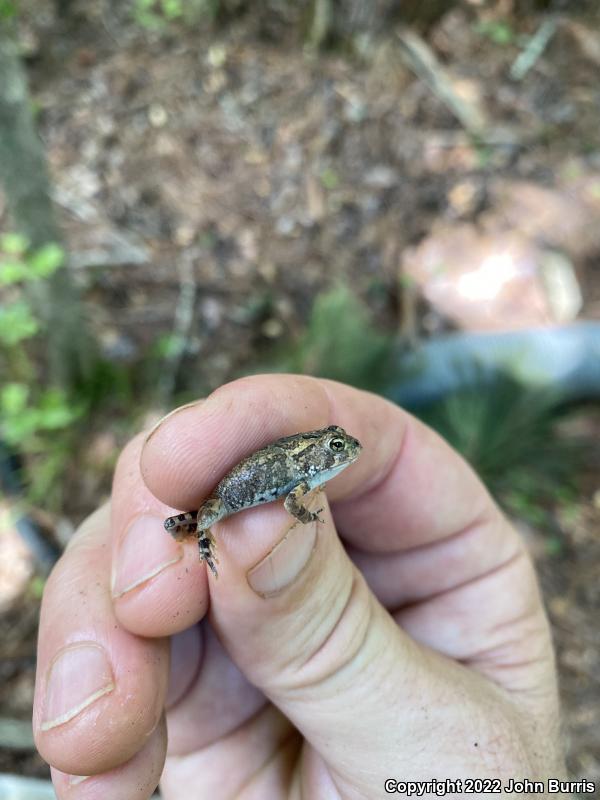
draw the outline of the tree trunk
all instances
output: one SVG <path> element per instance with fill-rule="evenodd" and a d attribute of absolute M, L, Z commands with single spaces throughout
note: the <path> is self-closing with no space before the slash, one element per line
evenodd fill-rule
<path fill-rule="evenodd" d="M 458 0 L 368 0 L 313 0 L 312 23 L 309 38 L 313 45 L 319 46 L 329 39 L 345 41 L 363 35 L 373 39 L 384 36 L 394 22 L 399 21 L 406 25 L 413 25 L 424 32 L 456 4 Z"/>
<path fill-rule="evenodd" d="M 25 73 L 19 56 L 14 27 L 9 22 L 0 20 L 0 180 L 3 184 L 14 227 L 27 238 L 34 249 L 51 242 L 61 243 L 62 238 L 55 219 L 50 194 L 50 184 L 42 144 L 35 129 Z M 68 269 L 63 267 L 46 279 L 28 284 L 29 299 L 38 317 L 44 324 L 50 382 L 66 389 L 86 373 L 90 342 L 83 323 L 79 295 L 73 283 Z"/>

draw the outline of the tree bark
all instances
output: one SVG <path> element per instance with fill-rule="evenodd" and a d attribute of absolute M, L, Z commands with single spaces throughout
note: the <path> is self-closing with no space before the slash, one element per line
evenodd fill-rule
<path fill-rule="evenodd" d="M 27 238 L 33 249 L 51 242 L 62 243 L 62 237 L 56 222 L 50 195 L 50 184 L 42 142 L 36 133 L 25 73 L 19 55 L 14 27 L 9 21 L 0 21 L 0 181 L 4 187 L 7 205 L 15 228 Z M 48 376 L 52 384 L 68 388 L 87 372 L 90 344 L 82 317 L 80 298 L 67 268 L 61 267 L 49 278 L 27 284 L 26 290 L 35 312 L 44 325 L 47 351 Z"/>
<path fill-rule="evenodd" d="M 312 22 L 309 38 L 313 45 L 319 46 L 327 40 L 335 40 L 339 41 L 350 40 L 362 35 L 372 39 L 383 37 L 393 24 L 398 21 L 425 31 L 431 26 L 456 4 L 458 0 L 367 0 L 312 0 Z"/>
<path fill-rule="evenodd" d="M 338 33 L 347 36 L 352 36 L 363 33 L 375 37 L 381 36 L 396 21 L 400 21 L 404 24 L 415 25 L 421 29 L 426 29 L 435 22 L 456 3 L 448 0 L 371 0 L 367 3 L 362 0 L 333 0 L 335 25 Z"/>

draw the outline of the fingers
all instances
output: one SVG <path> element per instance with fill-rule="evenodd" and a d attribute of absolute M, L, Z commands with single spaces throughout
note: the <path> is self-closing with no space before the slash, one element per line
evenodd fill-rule
<path fill-rule="evenodd" d="M 128 761 L 139 752 L 160 723 L 165 698 L 168 667 L 167 641 L 141 639 L 121 627 L 115 616 L 110 591 L 110 534 L 109 509 L 105 506 L 86 521 L 55 568 L 46 585 L 41 613 L 34 715 L 34 730 L 37 746 L 44 758 L 53 766 L 66 773 L 90 775 L 105 772 Z"/>
<path fill-rule="evenodd" d="M 360 781 L 391 759 L 389 732 L 395 725 L 396 703 L 407 703 L 407 676 L 424 666 L 419 652 L 398 630 L 393 621 L 371 595 L 363 579 L 353 567 L 337 537 L 325 496 L 311 497 L 309 509 L 323 507 L 324 523 L 293 524 L 283 508 L 271 506 L 235 516 L 228 525 L 228 535 L 219 537 L 223 579 L 211 584 L 211 621 L 229 653 L 254 685 L 261 689 L 328 762 L 329 767 L 353 782 Z M 239 540 L 255 541 L 267 529 L 274 546 L 257 565 L 252 548 L 238 545 Z M 361 753 L 360 761 L 347 755 Z"/>
<path fill-rule="evenodd" d="M 337 423 L 362 442 L 363 450 L 357 462 L 328 485 L 327 493 L 342 517 L 349 521 L 347 536 L 355 544 L 369 550 L 388 551 L 423 543 L 458 531 L 495 508 L 472 470 L 434 433 L 398 407 L 380 397 L 334 382 L 293 375 L 268 375 L 242 379 L 223 386 L 205 400 L 172 413 L 150 434 L 142 452 L 141 470 L 147 486 L 158 498 L 178 509 L 192 509 L 241 458 L 281 436 Z M 402 512 L 402 540 L 398 540 L 395 523 Z"/>
<path fill-rule="evenodd" d="M 179 690 L 168 705 L 169 756 L 181 759 L 210 746 L 215 742 L 224 739 L 258 713 L 267 703 L 263 694 L 250 683 L 225 651 L 208 624 L 204 622 L 173 638 L 173 686 Z M 191 662 L 195 668 L 195 674 L 183 691 L 177 685 L 179 681 L 177 675 L 185 670 Z"/>
<path fill-rule="evenodd" d="M 69 775 L 55 768 L 51 769 L 53 784 L 59 800 L 113 800 L 134 797 L 144 800 L 151 797 L 159 782 L 164 763 L 167 738 L 164 717 L 140 751 L 124 764 L 101 774 L 91 776 Z"/>
<path fill-rule="evenodd" d="M 327 494 L 334 507 L 336 522 L 343 538 L 360 551 L 384 554 L 384 567 L 389 555 L 443 541 L 477 524 L 487 532 L 486 552 L 494 559 L 497 546 L 503 552 L 499 526 L 486 524 L 500 518 L 498 510 L 471 469 L 443 440 L 408 414 L 382 398 L 333 382 L 295 376 L 256 376 L 224 386 L 204 401 L 171 414 L 150 436 L 142 451 L 141 470 L 148 486 L 161 500 L 183 511 L 197 506 L 234 464 L 254 450 L 283 435 L 337 423 L 360 440 L 364 448 L 357 462 L 327 485 Z M 478 575 L 480 550 L 463 548 L 461 571 L 456 577 Z"/>
<path fill-rule="evenodd" d="M 255 688 L 234 664 L 205 624 L 194 624 L 207 613 L 208 599 L 206 567 L 199 561 L 196 543 L 177 544 L 164 530 L 163 519 L 174 511 L 150 494 L 141 478 L 139 463 L 143 437 L 137 437 L 124 450 L 118 463 L 113 486 L 113 588 L 113 609 L 120 623 L 129 630 L 145 636 L 172 635 L 172 666 L 167 705 L 167 723 L 169 732 L 168 771 L 173 773 L 172 763 L 205 758 L 206 750 L 213 762 L 219 761 L 222 751 L 219 744 L 229 741 L 233 731 L 245 726 L 266 703 L 265 696 Z M 224 763 L 220 769 L 221 775 L 228 768 Z M 208 779 L 217 769 L 216 764 Z"/>
<path fill-rule="evenodd" d="M 387 763 L 403 772 L 414 769 L 415 760 L 424 758 L 423 742 L 435 735 L 435 749 L 457 737 L 455 715 L 446 712 L 460 703 L 465 721 L 456 745 L 439 769 L 452 773 L 453 759 L 466 756 L 460 750 L 473 737 L 484 748 L 492 747 L 490 731 L 478 729 L 476 706 L 481 700 L 490 708 L 485 720 L 494 719 L 497 690 L 474 678 L 473 698 L 463 668 L 415 645 L 397 626 L 369 590 L 340 543 L 324 496 L 311 497 L 310 510 L 323 506 L 325 523 L 293 524 L 281 506 L 254 509 L 230 519 L 227 535 L 219 536 L 222 579 L 211 581 L 210 619 L 227 651 L 246 676 L 277 706 L 324 759 L 339 785 L 353 786 L 357 796 L 378 796 Z M 274 545 L 257 565 L 253 548 L 240 543 L 261 540 L 267 530 Z M 424 763 L 414 771 L 428 768 Z"/>
<path fill-rule="evenodd" d="M 537 674 L 533 682 L 553 690 L 547 632 L 531 569 L 510 573 L 511 565 L 526 565 L 522 546 L 471 469 L 439 437 L 398 408 L 380 398 L 331 382 L 293 376 L 258 376 L 224 386 L 203 403 L 175 412 L 154 431 L 142 450 L 141 469 L 148 486 L 163 501 L 183 511 L 197 506 L 225 473 L 244 456 L 280 436 L 336 423 L 363 443 L 362 457 L 326 487 L 343 535 L 370 574 L 375 592 L 400 609 L 397 617 L 413 637 L 455 657 L 496 659 L 494 676 L 500 684 L 521 656 L 530 657 L 515 640 L 509 658 L 503 648 L 512 636 L 528 630 L 538 651 L 532 656 L 545 665 L 544 677 Z M 355 720 L 373 720 L 377 731 L 394 729 L 389 710 L 400 708 L 418 716 L 414 698 L 427 696 L 426 684 L 436 683 L 435 694 L 443 687 L 451 702 L 464 703 L 452 693 L 467 680 L 459 668 L 414 645 L 377 603 L 337 542 L 330 516 L 321 536 L 311 525 L 294 527 L 282 541 L 289 522 L 280 506 L 272 505 L 242 513 L 215 527 L 221 558 L 222 581 L 210 581 L 213 623 L 242 670 L 292 719 L 322 754 L 329 753 L 341 728 L 347 732 L 333 761 L 357 750 L 350 742 L 358 742 L 368 750 L 378 742 L 377 762 L 381 764 L 386 745 L 369 726 L 369 742 Z M 402 740 L 409 754 L 412 744 L 428 734 L 415 723 L 415 739 Z M 257 595 L 266 597 L 264 606 L 250 600 L 245 575 Z M 468 654 L 456 646 L 467 630 Z M 261 573 L 249 569 L 268 554 Z M 445 597 L 449 596 L 452 613 L 443 614 Z M 498 603 L 498 592 L 506 592 L 507 603 Z M 477 684 L 484 695 L 490 688 L 484 681 Z M 335 722 L 336 733 L 323 720 L 323 716 Z M 526 624 L 514 627 L 520 612 Z"/>
<path fill-rule="evenodd" d="M 206 568 L 199 562 L 197 548 L 181 545 L 164 531 L 163 520 L 173 509 L 156 499 L 147 488 L 141 478 L 139 464 L 144 437 L 140 435 L 130 442 L 122 453 L 117 466 L 113 483 L 112 512 L 112 592 L 116 613 L 122 625 L 142 636 L 156 637 L 175 634 L 194 624 L 205 615 L 208 603 Z"/>

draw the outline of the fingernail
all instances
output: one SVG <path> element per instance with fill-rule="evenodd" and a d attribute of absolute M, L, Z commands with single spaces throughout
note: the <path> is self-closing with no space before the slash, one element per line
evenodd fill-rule
<path fill-rule="evenodd" d="M 87 780 L 91 776 L 86 776 L 70 775 L 69 778 L 69 784 L 70 786 L 74 786 L 78 785 Z"/>
<path fill-rule="evenodd" d="M 317 534 L 317 522 L 306 524 L 298 522 L 290 528 L 285 536 L 269 553 L 266 557 L 248 571 L 247 578 L 250 587 L 259 595 L 263 597 L 271 597 L 279 594 L 293 583 L 299 576 L 308 564 L 315 549 Z"/>
<path fill-rule="evenodd" d="M 41 725 L 41 730 L 46 731 L 68 722 L 101 697 L 112 691 L 115 687 L 112 670 L 104 649 L 99 645 L 92 643 L 84 643 L 70 646 L 59 652 L 49 667 L 44 710 L 44 719 Z"/>
<path fill-rule="evenodd" d="M 193 401 L 178 407 L 172 410 L 160 419 L 152 428 L 146 437 L 145 444 L 151 439 L 164 422 L 173 416 L 187 409 L 201 404 L 204 402 L 204 398 Z"/>
<path fill-rule="evenodd" d="M 165 569 L 181 560 L 184 554 L 183 547 L 164 531 L 163 519 L 149 515 L 142 515 L 134 521 L 123 538 L 115 560 L 112 579 L 112 596 L 117 598 L 137 588 L 160 573 Z"/>

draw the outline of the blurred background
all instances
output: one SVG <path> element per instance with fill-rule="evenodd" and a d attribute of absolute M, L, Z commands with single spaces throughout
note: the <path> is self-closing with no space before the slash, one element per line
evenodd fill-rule
<path fill-rule="evenodd" d="M 47 573 L 81 520 L 107 498 L 118 451 L 133 434 L 176 405 L 195 398 L 242 374 L 284 370 L 327 376 L 386 395 L 429 422 L 469 459 L 528 541 L 539 571 L 557 647 L 570 775 L 600 781 L 600 409 L 600 10 L 596 1 L 530 0 L 254 0 L 0 0 L 0 773 L 45 778 L 49 770 L 34 750 L 30 722 L 39 603 Z M 0 798 L 10 791 L 0 777 Z"/>

